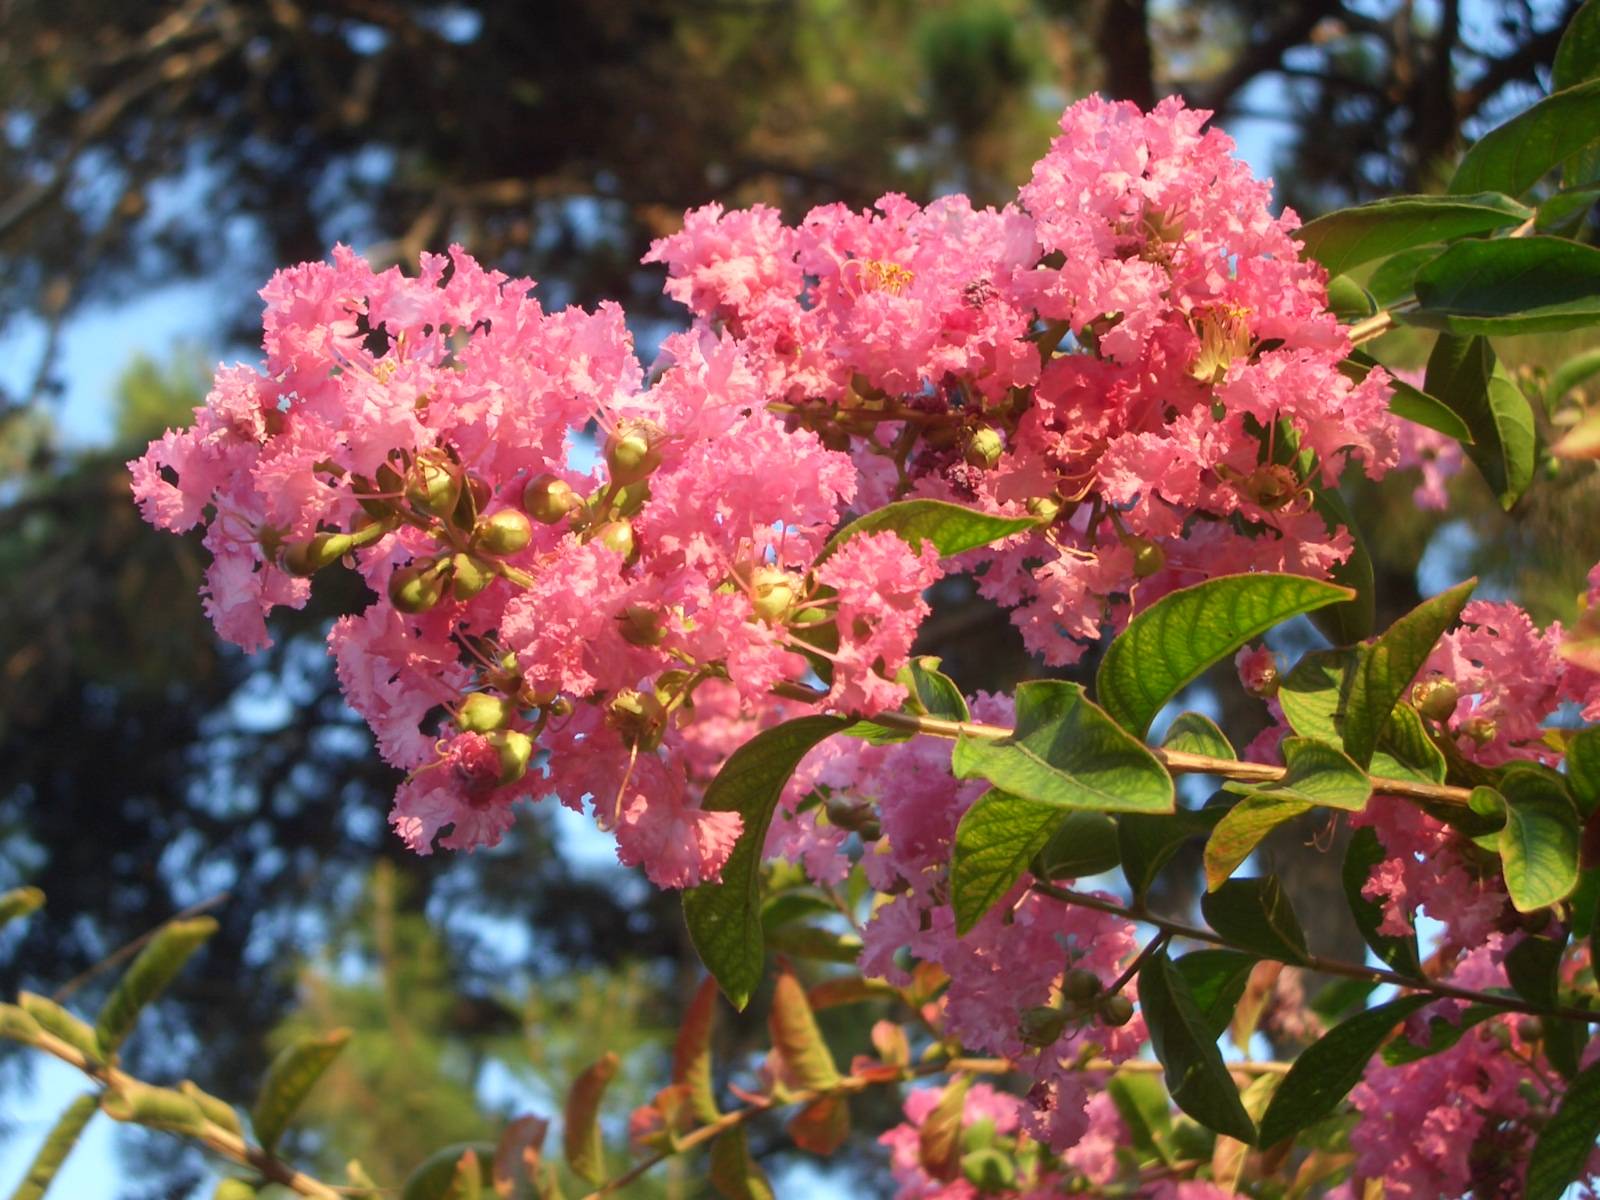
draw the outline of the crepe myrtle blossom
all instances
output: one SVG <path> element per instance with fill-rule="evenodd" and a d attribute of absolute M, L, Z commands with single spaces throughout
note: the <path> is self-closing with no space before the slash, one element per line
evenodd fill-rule
<path fill-rule="evenodd" d="M 1337 369 L 1349 340 L 1326 309 L 1323 271 L 1296 254 L 1294 214 L 1270 215 L 1267 194 L 1201 113 L 1166 100 L 1151 112 L 1091 98 L 1066 111 L 1058 137 L 1011 205 L 985 210 L 954 196 L 924 206 L 891 194 L 866 211 L 823 205 L 790 226 L 773 210 L 698 209 L 648 253 L 695 320 L 643 370 L 619 306 L 545 312 L 529 282 L 486 269 L 460 250 L 423 256 L 417 274 L 374 270 L 351 250 L 278 272 L 266 286 L 262 364 L 223 369 L 189 429 L 168 432 L 129 466 L 144 517 L 175 533 L 201 525 L 212 560 L 202 592 L 220 634 L 250 651 L 270 644 L 266 617 L 277 605 L 304 606 L 316 573 L 341 561 L 360 573 L 378 599 L 336 623 L 329 640 L 346 697 L 370 722 L 385 760 L 408 772 L 391 823 L 415 851 L 496 844 L 518 798 L 554 794 L 616 833 L 621 856 L 672 887 L 717 878 L 739 818 L 699 812 L 702 772 L 684 760 L 703 687 L 726 687 L 760 727 L 822 670 L 828 686 L 812 710 L 869 714 L 902 702 L 897 674 L 929 609 L 922 593 L 947 569 L 970 571 L 984 595 L 1010 609 L 1029 649 L 1061 665 L 1164 592 L 1214 574 L 1269 568 L 1325 577 L 1352 549 L 1349 531 L 1328 525 L 1312 501 L 1353 460 L 1378 477 L 1397 460 L 1382 370 L 1353 382 Z M 905 498 L 937 499 L 1035 520 L 1028 530 L 950 561 L 885 530 L 827 545 L 846 515 Z M 601 444 L 592 470 L 573 452 L 591 436 Z"/>

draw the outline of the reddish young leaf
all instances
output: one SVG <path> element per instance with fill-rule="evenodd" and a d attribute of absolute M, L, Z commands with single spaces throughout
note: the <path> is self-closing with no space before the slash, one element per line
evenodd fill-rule
<path fill-rule="evenodd" d="M 674 1048 L 672 1081 L 688 1088 L 688 1098 L 694 1117 L 702 1123 L 709 1123 L 720 1115 L 713 1090 L 711 1060 L 711 1039 L 715 1015 L 718 990 L 715 980 L 708 976 L 697 990 L 684 1017 Z"/>
<path fill-rule="evenodd" d="M 769 1018 L 769 1026 L 774 1046 L 781 1056 L 795 1085 L 806 1089 L 827 1089 L 837 1085 L 840 1077 L 830 1051 L 823 1040 L 804 991 L 792 972 L 786 969 L 778 975 Z"/>
<path fill-rule="evenodd" d="M 618 1069 L 620 1058 L 613 1052 L 607 1052 L 604 1056 L 579 1075 L 570 1089 L 565 1109 L 563 1143 L 564 1154 L 568 1165 L 575 1174 L 589 1183 L 598 1184 L 604 1177 L 603 1145 L 598 1120 L 599 1108 L 604 1092 Z"/>
<path fill-rule="evenodd" d="M 960 1169 L 962 1121 L 966 1097 L 971 1085 L 971 1075 L 961 1075 L 951 1080 L 939 1102 L 922 1123 L 919 1140 L 919 1159 L 925 1171 L 934 1178 L 944 1182 L 952 1181 Z"/>
<path fill-rule="evenodd" d="M 803 1108 L 787 1125 L 787 1132 L 796 1146 L 815 1154 L 826 1157 L 835 1152 L 849 1134 L 849 1112 L 845 1097 L 835 1094 L 822 1097 Z"/>

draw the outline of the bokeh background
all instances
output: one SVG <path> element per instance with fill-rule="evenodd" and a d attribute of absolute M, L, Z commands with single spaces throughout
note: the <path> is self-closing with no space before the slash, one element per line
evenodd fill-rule
<path fill-rule="evenodd" d="M 257 358 L 258 289 L 276 266 L 321 257 L 340 240 L 387 265 L 457 241 L 492 266 L 538 279 L 546 307 L 623 299 L 643 357 L 682 320 L 638 258 L 694 204 L 767 202 L 795 219 L 816 202 L 867 204 L 886 191 L 1005 203 L 1045 148 L 1063 105 L 1092 91 L 1147 104 L 1169 93 L 1215 111 L 1251 163 L 1303 217 L 1384 193 L 1437 189 L 1461 144 L 1538 96 L 1573 0 L 617 0 L 580 4 L 398 0 L 0 0 L 0 888 L 34 882 L 49 893 L 48 910 L 0 938 L 0 992 L 26 987 L 92 1006 L 107 982 L 95 963 L 178 910 L 209 904 L 223 931 L 141 1027 L 128 1052 L 135 1070 L 246 1099 L 275 1048 L 297 1031 L 347 1024 L 357 1035 L 290 1147 L 335 1178 L 351 1156 L 392 1184 L 435 1145 L 492 1135 L 508 1114 L 558 1111 L 566 1081 L 607 1047 L 625 1053 L 616 1118 L 664 1082 L 672 1027 L 697 970 L 672 897 L 656 893 L 556 805 L 531 806 L 504 846 L 472 855 L 411 858 L 384 826 L 394 779 L 339 696 L 321 641 L 333 617 L 366 604 L 353 574 L 277 622 L 273 649 L 249 659 L 217 643 L 198 605 L 199 545 L 145 529 L 130 505 L 123 462 L 201 401 L 216 361 Z M 1482 569 L 1489 594 L 1519 596 L 1542 619 L 1570 616 L 1600 529 L 1594 472 L 1551 478 L 1509 519 L 1470 473 L 1457 480 L 1450 519 L 1415 508 L 1410 477 L 1350 491 L 1373 541 L 1387 618 L 1425 591 Z M 97 1121 L 57 1189 L 83 1200 L 208 1195 L 208 1164 L 178 1142 Z M 1006 687 L 1039 671 L 1004 621 L 954 585 L 944 588 L 928 633 L 965 689 Z M 12 1186 L 76 1081 L 15 1054 L 0 1054 L 0 1190 Z M 754 1145 L 785 1194 L 887 1194 L 881 1155 L 866 1139 L 824 1164 L 787 1150 L 775 1128 L 757 1127 Z M 1336 887 L 1337 856 L 1306 849 L 1304 830 L 1269 848 L 1305 892 Z M 1190 698 L 1247 739 L 1264 718 L 1204 681 Z M 684 1169 L 658 1172 L 628 1194 L 701 1197 L 706 1186 Z M 840 1046 L 861 1042 L 873 1013 L 859 1006 L 826 1014 Z M 1299 905 L 1320 948 L 1352 953 L 1350 934 Z M 727 1021 L 725 1059 L 759 1047 L 759 1025 Z M 1568 348 L 1546 337 L 1516 347 L 1530 369 Z M 892 1121 L 892 1096 L 858 1110 L 861 1125 Z M 1418 356 L 1401 334 L 1379 349 L 1389 362 Z M 1179 882 L 1162 901 L 1177 910 L 1193 901 Z"/>

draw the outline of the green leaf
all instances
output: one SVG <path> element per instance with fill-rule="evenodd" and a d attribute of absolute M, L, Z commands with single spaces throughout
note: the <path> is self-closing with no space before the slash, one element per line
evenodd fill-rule
<path fill-rule="evenodd" d="M 22 990 L 18 995 L 18 1005 L 43 1030 L 74 1048 L 90 1063 L 100 1064 L 105 1058 L 93 1028 L 77 1016 L 47 997 Z"/>
<path fill-rule="evenodd" d="M 1581 812 L 1588 816 L 1600 808 L 1600 727 L 1591 727 L 1576 734 L 1568 743 L 1565 761 L 1568 783 Z"/>
<path fill-rule="evenodd" d="M 218 930 L 217 922 L 208 916 L 169 922 L 157 930 L 119 980 L 98 1014 L 95 1033 L 104 1054 L 113 1054 L 132 1028 L 141 1010 L 160 995 L 193 954 Z"/>
<path fill-rule="evenodd" d="M 1248 795 L 1228 810 L 1213 830 L 1205 845 L 1203 863 L 1208 890 L 1219 888 L 1249 856 L 1260 842 L 1277 827 L 1310 811 L 1314 804 L 1291 796 L 1268 793 L 1263 795 Z"/>
<path fill-rule="evenodd" d="M 769 1016 L 769 1029 L 774 1048 L 778 1051 L 795 1083 L 806 1089 L 826 1090 L 835 1086 L 841 1079 L 831 1054 L 821 1035 L 803 988 L 791 971 L 785 970 L 778 975 Z"/>
<path fill-rule="evenodd" d="M 1384 1044 L 1381 1053 L 1384 1063 L 1389 1066 L 1403 1065 L 1433 1056 L 1457 1044 L 1466 1033 L 1485 1020 L 1504 1014 L 1506 1009 L 1495 1006 L 1474 1004 L 1468 1007 L 1452 1018 L 1433 1016 L 1428 1021 L 1427 1040 L 1420 1044 L 1415 1042 L 1408 1036 L 1395 1038 Z"/>
<path fill-rule="evenodd" d="M 1073 810 L 1065 814 L 1044 846 L 1035 856 L 1029 867 L 1030 872 L 1040 878 L 1052 880 L 1083 878 L 1111 870 L 1120 863 L 1117 819 L 1107 814 Z"/>
<path fill-rule="evenodd" d="M 1349 589 L 1297 575 L 1261 573 L 1217 577 L 1166 595 L 1139 614 L 1107 648 L 1096 677 L 1101 703 L 1119 724 L 1142 738 L 1156 714 L 1179 690 L 1213 664 L 1234 653 L 1247 642 L 1287 619 L 1355 596 Z"/>
<path fill-rule="evenodd" d="M 100 1099 L 102 1111 L 115 1120 L 196 1136 L 203 1135 L 206 1125 L 204 1114 L 193 1099 L 174 1089 L 154 1086 L 123 1076 L 103 1092 Z"/>
<path fill-rule="evenodd" d="M 1560 1002 L 1561 967 L 1568 941 L 1566 930 L 1557 937 L 1541 934 L 1527 936 L 1517 943 L 1506 956 L 1504 965 L 1509 979 L 1516 993 L 1531 1003 L 1544 1008 L 1555 1008 Z M 1564 1078 L 1572 1078 L 1577 1072 L 1580 1057 L 1588 1036 L 1587 1027 L 1569 1020 L 1547 1019 L 1543 1023 L 1542 1043 L 1546 1058 Z"/>
<path fill-rule="evenodd" d="M 1553 91 L 1563 91 L 1575 85 L 1600 76 L 1600 0 L 1588 0 L 1577 11 L 1565 29 L 1552 64 L 1551 85 Z"/>
<path fill-rule="evenodd" d="M 1553 1115 L 1540 1132 L 1529 1158 L 1524 1194 L 1525 1200 L 1556 1200 L 1584 1174 L 1588 1159 L 1600 1134 L 1600 1062 L 1581 1071 L 1568 1086 Z"/>
<path fill-rule="evenodd" d="M 1523 393 L 1503 375 L 1487 340 L 1478 336 L 1464 338 L 1446 334 L 1439 337 L 1429 358 L 1425 388 L 1450 406 L 1473 431 L 1474 443 L 1464 447 L 1505 509 L 1509 509 L 1526 489 L 1533 477 L 1536 439 L 1532 410 Z"/>
<path fill-rule="evenodd" d="M 1420 307 L 1402 315 L 1407 323 L 1468 335 L 1506 335 L 1581 329 L 1600 322 L 1600 249 L 1559 237 L 1532 236 L 1524 238 L 1459 242 L 1420 269 L 1414 282 Z M 1586 85 L 1600 95 L 1600 82 Z M 1430 386 L 1425 389 L 1436 396 L 1439 392 Z"/>
<path fill-rule="evenodd" d="M 1329 807 L 1354 812 L 1363 811 L 1371 792 L 1371 785 L 1365 772 L 1348 756 L 1333 745 L 1321 740 L 1299 736 L 1285 738 L 1281 745 L 1286 765 L 1286 774 L 1281 780 L 1260 784 L 1228 783 L 1224 789 L 1245 796 L 1267 796 L 1301 801 L 1310 806 Z"/>
<path fill-rule="evenodd" d="M 1427 427 L 1466 444 L 1474 442 L 1472 433 L 1463 420 L 1444 401 L 1418 388 L 1395 378 L 1393 382 L 1389 406 L 1391 412 L 1405 420 Z"/>
<path fill-rule="evenodd" d="M 743 819 L 743 829 L 718 881 L 686 890 L 682 901 L 687 926 L 696 952 L 736 1008 L 743 1010 L 760 981 L 766 955 L 760 914 L 759 875 L 762 850 L 779 797 L 801 759 L 822 740 L 850 724 L 843 718 L 809 715 L 759 733 L 732 754 L 707 789 L 701 807 L 707 811 L 737 811 Z"/>
<path fill-rule="evenodd" d="M 95 1092 L 90 1092 L 79 1096 L 64 1110 L 34 1158 L 22 1180 L 12 1194 L 11 1200 L 41 1200 L 53 1181 L 56 1174 L 74 1147 L 85 1126 L 99 1109 L 99 1097 Z"/>
<path fill-rule="evenodd" d="M 1480 138 L 1465 154 L 1449 184 L 1449 192 L 1455 196 L 1492 191 L 1520 197 L 1541 180 L 1545 174 L 1600 139 L 1600 80 L 1590 79 L 1557 91 Z"/>
<path fill-rule="evenodd" d="M 959 779 L 983 778 L 1013 795 L 1065 808 L 1135 812 L 1172 812 L 1176 798 L 1171 777 L 1147 748 L 1115 724 L 1100 708 L 1088 701 L 1081 686 L 1058 680 L 1026 681 L 1016 688 L 1016 729 L 1010 737 L 997 740 L 960 736 L 952 754 L 952 771 Z"/>
<path fill-rule="evenodd" d="M 20 887 L 0 894 L 0 928 L 14 920 L 27 916 L 41 907 L 45 901 L 45 893 L 37 887 Z"/>
<path fill-rule="evenodd" d="M 1199 1010 L 1212 1031 L 1214 1040 L 1226 1031 L 1247 985 L 1257 959 L 1250 954 L 1228 949 L 1203 949 L 1186 954 L 1173 961 L 1173 966 L 1184 979 Z"/>
<path fill-rule="evenodd" d="M 1128 814 L 1118 819 L 1119 854 L 1125 877 L 1136 900 L 1142 900 L 1161 870 L 1185 843 L 1194 838 L 1208 835 L 1226 813 L 1221 807 L 1197 810 L 1179 809 L 1167 816 Z"/>
<path fill-rule="evenodd" d="M 564 1111 L 563 1150 L 568 1167 L 585 1182 L 598 1185 L 606 1176 L 602 1136 L 599 1124 L 599 1109 L 605 1091 L 617 1072 L 620 1060 L 615 1052 L 607 1052 L 575 1079 L 569 1091 Z"/>
<path fill-rule="evenodd" d="M 1189 711 L 1180 714 L 1170 724 L 1161 745 L 1167 750 L 1233 761 L 1237 761 L 1237 754 L 1228 739 L 1211 719 L 1198 712 Z"/>
<path fill-rule="evenodd" d="M 210 1200 L 256 1200 L 259 1194 L 257 1188 L 248 1180 L 236 1178 L 219 1179 Z"/>
<path fill-rule="evenodd" d="M 1354 831 L 1347 848 L 1342 868 L 1342 882 L 1351 913 L 1362 935 L 1379 959 L 1393 969 L 1407 975 L 1418 976 L 1422 973 L 1415 934 L 1397 937 L 1377 932 L 1383 918 L 1382 906 L 1362 896 L 1362 889 L 1370 878 L 1372 869 L 1388 857 L 1372 827 L 1363 827 Z"/>
<path fill-rule="evenodd" d="M 1443 245 L 1434 244 L 1403 251 L 1378 264 L 1367 281 L 1368 288 L 1381 308 L 1391 308 L 1414 295 L 1414 277 L 1422 267 L 1443 251 Z"/>
<path fill-rule="evenodd" d="M 906 713 L 962 722 L 970 720 L 970 710 L 958 686 L 947 676 L 937 670 L 940 660 L 932 655 L 909 660 L 897 673 L 897 681 L 907 688 L 907 698 L 901 710 Z M 913 731 L 892 728 L 871 720 L 859 720 L 841 732 L 849 736 L 861 738 L 875 745 L 895 744 L 907 741 L 916 736 Z"/>
<path fill-rule="evenodd" d="M 980 796 L 961 818 L 956 834 L 951 869 L 951 899 L 958 935 L 965 935 L 1015 884 L 1067 815 L 1062 807 L 992 789 Z"/>
<path fill-rule="evenodd" d="M 1357 661 L 1360 651 L 1348 648 L 1313 651 L 1303 655 L 1292 670 L 1281 680 L 1277 698 L 1289 725 L 1300 736 L 1335 743 L 1342 742 L 1342 714 L 1344 690 L 1352 667 Z"/>
<path fill-rule="evenodd" d="M 1333 1112 L 1343 1097 L 1359 1081 L 1370 1058 L 1398 1024 L 1414 1012 L 1435 1000 L 1431 995 L 1410 996 L 1362 1011 L 1336 1026 L 1297 1057 L 1272 1100 L 1261 1123 L 1261 1146 L 1273 1146 Z"/>
<path fill-rule="evenodd" d="M 1365 539 L 1348 505 L 1338 489 L 1324 486 L 1313 477 L 1311 482 L 1312 508 L 1331 530 L 1343 526 L 1352 538 L 1352 549 L 1348 556 L 1332 568 L 1329 582 L 1347 589 L 1352 595 L 1349 599 L 1310 611 L 1309 617 L 1314 626 L 1334 645 L 1354 644 L 1369 636 L 1374 626 L 1376 612 L 1374 567 Z"/>
<path fill-rule="evenodd" d="M 1555 233 L 1572 237 L 1600 198 L 1600 186 L 1566 188 L 1545 199 L 1539 204 L 1536 228 L 1541 232 Z"/>
<path fill-rule="evenodd" d="M 1600 348 L 1594 348 L 1567 358 L 1551 375 L 1546 394 L 1553 400 L 1558 400 L 1569 392 L 1600 372 Z"/>
<path fill-rule="evenodd" d="M 1373 757 L 1370 771 L 1373 776 L 1425 783 L 1444 783 L 1447 766 L 1442 752 L 1429 736 L 1419 715 L 1407 705 L 1401 703 L 1393 709 L 1380 737 L 1379 746 Z"/>
<path fill-rule="evenodd" d="M 1475 577 L 1425 601 L 1396 621 L 1361 655 L 1355 670 L 1351 673 L 1344 703 L 1343 740 L 1345 751 L 1361 768 L 1369 765 L 1394 706 L 1401 700 L 1441 636 L 1455 623 L 1477 582 Z"/>
<path fill-rule="evenodd" d="M 916 499 L 895 502 L 866 514 L 840 529 L 826 544 L 816 560 L 820 564 L 845 542 L 858 535 L 889 531 L 896 533 L 916 551 L 925 539 L 935 546 L 941 557 L 950 557 L 991 543 L 1038 525 L 1037 519 L 1030 517 L 1004 517 L 938 500 Z"/>
<path fill-rule="evenodd" d="M 207 1120 L 213 1124 L 243 1138 L 244 1131 L 238 1115 L 234 1108 L 224 1100 L 203 1090 L 190 1080 L 184 1080 L 179 1083 L 178 1090 L 194 1102 Z"/>
<path fill-rule="evenodd" d="M 1163 1162 L 1172 1163 L 1177 1160 L 1172 1145 L 1172 1123 L 1167 1092 L 1160 1081 L 1148 1074 L 1120 1070 L 1106 1082 L 1106 1089 L 1123 1121 L 1127 1125 L 1134 1148 L 1147 1158 L 1159 1157 Z"/>
<path fill-rule="evenodd" d="M 429 1155 L 404 1181 L 399 1200 L 466 1200 L 471 1194 L 462 1170 L 464 1162 L 468 1169 L 476 1168 L 478 1175 L 476 1181 L 481 1197 L 483 1184 L 493 1185 L 491 1170 L 496 1148 L 492 1142 L 450 1144 Z"/>
<path fill-rule="evenodd" d="M 688 1103 L 696 1119 L 702 1123 L 710 1123 L 720 1115 L 713 1088 L 711 1058 L 711 1037 L 716 1013 L 717 987 L 714 979 L 707 977 L 697 989 L 683 1018 L 674 1045 L 672 1083 L 688 1088 Z"/>
<path fill-rule="evenodd" d="M 775 1195 L 761 1167 L 751 1155 L 745 1128 L 741 1125 L 717 1136 L 711 1146 L 708 1179 L 712 1186 L 726 1200 L 775 1200 Z"/>
<path fill-rule="evenodd" d="M 1499 787 L 1506 805 L 1506 822 L 1499 835 L 1497 845 L 1510 898 L 1518 912 L 1535 912 L 1566 898 L 1577 884 L 1579 828 L 1575 806 L 1557 784 L 1535 772 L 1517 770 L 1508 773 Z"/>
<path fill-rule="evenodd" d="M 1492 193 L 1478 196 L 1398 196 L 1331 212 L 1304 225 L 1294 236 L 1303 243 L 1302 256 L 1320 262 L 1331 275 L 1339 275 L 1360 264 L 1423 245 L 1509 228 L 1533 216 L 1532 211 L 1506 196 Z"/>
<path fill-rule="evenodd" d="M 853 965 L 858 959 L 863 943 L 858 935 L 801 923 L 787 923 L 765 931 L 764 938 L 767 946 L 778 953 L 796 958 Z"/>
<path fill-rule="evenodd" d="M 1256 1131 L 1223 1060 L 1211 1028 L 1183 977 L 1163 950 L 1146 961 L 1139 974 L 1139 998 L 1156 1056 L 1163 1065 L 1168 1091 L 1179 1108 L 1210 1129 L 1252 1145 L 1256 1140 Z"/>
<path fill-rule="evenodd" d="M 303 1037 L 285 1047 L 275 1058 L 269 1067 L 252 1110 L 252 1124 L 257 1140 L 266 1151 L 271 1152 L 310 1091 L 348 1042 L 352 1032 L 345 1027 L 319 1035 Z"/>
<path fill-rule="evenodd" d="M 1259 956 L 1285 962 L 1303 964 L 1308 961 L 1305 936 L 1276 876 L 1271 875 L 1261 878 L 1237 878 L 1228 880 L 1202 898 L 1201 907 L 1206 920 L 1216 932 L 1234 946 Z"/>

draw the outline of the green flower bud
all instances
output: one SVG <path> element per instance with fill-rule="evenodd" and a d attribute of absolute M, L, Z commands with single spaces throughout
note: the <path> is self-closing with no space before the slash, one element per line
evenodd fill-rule
<path fill-rule="evenodd" d="M 1126 1025 L 1134 1016 L 1134 1006 L 1127 996 L 1119 992 L 1115 994 L 1106 996 L 1099 1002 L 1099 1009 L 1102 1020 L 1108 1025 L 1117 1026 Z"/>
<path fill-rule="evenodd" d="M 583 503 L 570 485 L 557 476 L 547 473 L 539 476 L 528 483 L 523 494 L 523 507 L 530 517 L 544 524 L 553 525 L 562 521 Z"/>
<path fill-rule="evenodd" d="M 1126 543 L 1133 553 L 1135 578 L 1149 578 L 1163 569 L 1166 564 L 1166 557 L 1161 545 L 1142 537 L 1130 537 Z"/>
<path fill-rule="evenodd" d="M 451 596 L 458 601 L 470 600 L 484 590 L 494 579 L 494 574 L 470 555 L 458 553 L 451 558 Z"/>
<path fill-rule="evenodd" d="M 1516 1030 L 1518 1038 L 1529 1044 L 1538 1042 L 1543 1036 L 1543 1025 L 1539 1017 L 1525 1016 L 1518 1021 Z"/>
<path fill-rule="evenodd" d="M 417 508 L 433 516 L 445 518 L 451 514 L 459 501 L 463 484 L 460 469 L 443 450 L 430 450 L 420 453 L 414 461 L 406 477 L 406 498 Z"/>
<path fill-rule="evenodd" d="M 1421 716 L 1437 721 L 1447 720 L 1454 712 L 1459 698 L 1458 689 L 1452 681 L 1443 677 L 1437 677 L 1417 683 L 1411 693 L 1411 704 Z"/>
<path fill-rule="evenodd" d="M 595 529 L 591 536 L 626 559 L 631 561 L 635 553 L 636 547 L 631 523 L 624 519 L 606 522 Z"/>
<path fill-rule="evenodd" d="M 354 539 L 350 534 L 325 532 L 319 532 L 306 542 L 291 544 L 285 548 L 282 561 L 285 570 L 292 575 L 307 577 L 341 558 L 353 548 Z"/>
<path fill-rule="evenodd" d="M 963 455 L 965 461 L 971 466 L 987 470 L 997 465 L 1005 450 L 1004 438 L 998 430 L 988 426 L 982 426 L 972 431 L 968 438 Z"/>
<path fill-rule="evenodd" d="M 985 1148 L 965 1153 L 960 1160 L 963 1177 L 982 1194 L 995 1194 L 1012 1191 L 1017 1183 L 1016 1167 L 1008 1156 L 992 1148 Z"/>
<path fill-rule="evenodd" d="M 417 614 L 428 611 L 442 599 L 444 594 L 444 581 L 434 564 L 420 565 L 412 564 L 397 570 L 391 575 L 388 590 L 391 602 L 398 611 L 409 614 Z"/>
<path fill-rule="evenodd" d="M 797 577 L 777 567 L 759 567 L 752 575 L 750 585 L 753 609 L 757 618 L 767 624 L 773 625 L 782 623 L 791 610 L 798 596 L 801 582 Z"/>
<path fill-rule="evenodd" d="M 525 775 L 534 750 L 532 739 L 525 733 L 515 730 L 503 730 L 489 734 L 488 739 L 499 755 L 501 766 L 500 785 L 505 786 L 517 782 Z"/>
<path fill-rule="evenodd" d="M 1082 1005 L 1094 1000 L 1103 990 L 1102 982 L 1094 972 L 1081 968 L 1072 968 L 1065 973 L 1061 987 L 1062 995 L 1067 1002 L 1074 1005 Z"/>
<path fill-rule="evenodd" d="M 1052 1045 L 1061 1038 L 1070 1019 L 1068 1012 L 1048 1006 L 1040 1005 L 1023 1010 L 1020 1018 L 1018 1035 L 1025 1044 L 1037 1048 L 1043 1048 Z"/>
<path fill-rule="evenodd" d="M 658 646 L 665 638 L 662 615 L 644 604 L 630 604 L 617 618 L 622 639 L 632 645 L 644 648 Z"/>
<path fill-rule="evenodd" d="M 625 744 L 643 750 L 654 750 L 659 746 L 667 725 L 667 713 L 661 701 L 653 695 L 628 689 L 618 693 L 607 706 L 606 720 L 621 736 Z"/>
<path fill-rule="evenodd" d="M 844 830 L 860 832 L 870 827 L 876 828 L 878 823 L 874 807 L 870 802 L 861 798 L 831 793 L 824 801 L 824 808 L 830 823 Z"/>
<path fill-rule="evenodd" d="M 1043 523 L 1053 522 L 1060 514 L 1062 506 L 1058 498 L 1050 496 L 1032 498 L 1027 502 L 1026 507 L 1028 513 Z"/>
<path fill-rule="evenodd" d="M 605 442 L 604 454 L 610 478 L 615 483 L 626 485 L 645 480 L 661 463 L 659 445 L 665 433 L 651 421 L 625 421 Z"/>
<path fill-rule="evenodd" d="M 1497 733 L 1497 724 L 1493 719 L 1483 716 L 1474 716 L 1461 723 L 1458 732 L 1472 740 L 1480 746 L 1485 745 L 1493 740 Z"/>
<path fill-rule="evenodd" d="M 513 714 L 510 704 L 501 696 L 486 692 L 478 692 L 467 696 L 457 712 L 456 724 L 463 732 L 490 733 L 505 727 Z"/>
<path fill-rule="evenodd" d="M 484 552 L 493 556 L 502 557 L 518 553 L 529 545 L 532 537 L 531 524 L 528 517 L 518 510 L 508 508 L 499 511 L 479 522 L 474 537 L 474 544 Z"/>

